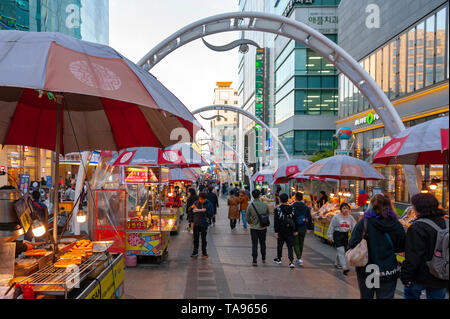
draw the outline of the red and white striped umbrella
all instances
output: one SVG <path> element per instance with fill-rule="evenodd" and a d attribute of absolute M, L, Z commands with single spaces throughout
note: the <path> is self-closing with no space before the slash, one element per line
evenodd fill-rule
<path fill-rule="evenodd" d="M 373 163 L 379 163 L 387 165 L 392 164 L 414 165 L 433 164 L 448 164 L 449 136 L 449 116 L 437 118 L 411 127 L 406 129 L 397 135 L 392 139 L 382 148 L 378 152 L 374 157 Z"/>
<path fill-rule="evenodd" d="M 261 170 L 261 171 L 254 174 L 251 179 L 254 182 L 264 182 L 271 183 L 273 180 L 274 171 L 272 170 Z"/>
<path fill-rule="evenodd" d="M 274 180 L 272 184 L 282 184 L 287 183 L 289 179 L 287 178 L 297 173 L 302 172 L 309 167 L 312 163 L 313 162 L 301 159 L 294 159 L 289 161 L 288 161 L 281 165 L 277 170 L 274 175 Z"/>
<path fill-rule="evenodd" d="M 381 174 L 368 163 L 357 158 L 344 155 L 336 155 L 336 156 L 325 158 L 314 163 L 302 173 L 306 176 L 313 176 L 344 180 L 380 180 L 385 178 Z"/>
<path fill-rule="evenodd" d="M 108 46 L 78 40 L 59 33 L 37 32 L 28 32 L 1 30 L 0 38 L 0 144 L 24 145 L 56 151 L 57 116 L 61 121 L 60 153 L 64 154 L 77 151 L 102 150 L 120 150 L 128 147 L 151 146 L 160 148 L 174 144 L 178 141 L 170 139 L 173 129 L 179 129 L 184 138 L 193 136 L 195 118 L 185 106 L 153 76 L 124 57 Z M 56 114 L 60 102 L 62 110 L 61 116 Z"/>

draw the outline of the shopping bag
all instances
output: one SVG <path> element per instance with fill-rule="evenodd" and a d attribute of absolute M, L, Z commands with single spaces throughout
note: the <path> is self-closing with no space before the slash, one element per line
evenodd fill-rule
<path fill-rule="evenodd" d="M 347 251 L 345 256 L 347 264 L 354 267 L 363 267 L 367 265 L 368 261 L 368 249 L 367 242 L 365 238 L 365 237 L 367 230 L 367 219 L 364 219 L 364 228 L 361 242 L 355 247 L 354 248 Z"/>

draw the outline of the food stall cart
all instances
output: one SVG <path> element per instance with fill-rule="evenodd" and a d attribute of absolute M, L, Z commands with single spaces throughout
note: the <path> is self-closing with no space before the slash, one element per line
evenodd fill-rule
<path fill-rule="evenodd" d="M 53 299 L 64 298 L 68 299 L 87 298 L 124 298 L 123 273 L 123 254 L 109 252 L 108 249 L 113 242 L 94 242 L 81 238 L 86 236 L 62 236 L 58 242 L 58 251 L 55 256 L 52 244 L 45 241 L 46 236 L 34 237 L 43 241 L 32 244 L 33 248 L 25 251 L 14 241 L 21 237 L 28 228 L 33 226 L 29 223 L 31 216 L 27 210 L 23 211 L 19 208 L 27 206 L 23 200 L 18 190 L 0 190 L 0 299 L 24 298 L 29 299 Z M 101 295 L 94 293 L 101 290 L 105 293 Z M 19 206 L 24 202 L 25 206 Z M 45 231 L 42 235 L 46 235 Z"/>
<path fill-rule="evenodd" d="M 168 169 L 163 167 L 128 167 L 120 166 L 121 175 L 119 188 L 111 189 L 105 189 L 95 190 L 95 225 L 94 232 L 97 240 L 113 240 L 115 244 L 109 249 L 122 253 L 126 256 L 155 256 L 159 264 L 162 260 L 162 256 L 167 254 L 169 235 L 177 221 L 177 215 L 169 208 L 165 208 L 164 202 L 168 198 L 164 195 L 168 184 Z"/>

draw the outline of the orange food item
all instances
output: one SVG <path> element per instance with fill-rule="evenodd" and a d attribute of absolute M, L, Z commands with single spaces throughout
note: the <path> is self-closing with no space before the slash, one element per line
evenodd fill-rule
<path fill-rule="evenodd" d="M 68 260 L 63 260 L 57 261 L 54 265 L 55 268 L 69 268 L 67 267 L 74 265 L 78 265 L 82 262 L 77 259 L 70 259 Z"/>
<path fill-rule="evenodd" d="M 33 249 L 35 250 L 30 250 L 25 252 L 25 256 L 42 256 L 46 254 L 47 252 L 47 250 L 43 249 Z"/>

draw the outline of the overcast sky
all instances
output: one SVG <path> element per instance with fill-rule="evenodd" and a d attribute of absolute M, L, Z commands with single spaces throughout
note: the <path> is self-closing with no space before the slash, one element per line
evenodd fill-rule
<path fill-rule="evenodd" d="M 110 46 L 132 61 L 137 62 L 151 49 L 167 37 L 181 28 L 200 19 L 221 13 L 238 11 L 238 0 L 110 0 Z M 209 49 L 199 39 L 180 48 L 167 56 L 150 71 L 191 110 L 213 104 L 214 90 L 217 81 L 233 81 L 232 87 L 237 88 L 238 48 L 225 52 L 216 52 Z M 225 45 L 238 38 L 238 34 L 233 32 L 214 35 L 204 39 L 215 45 Z M 201 120 L 202 125 L 208 130 L 209 122 Z M 204 117 L 209 113 L 203 113 Z"/>

